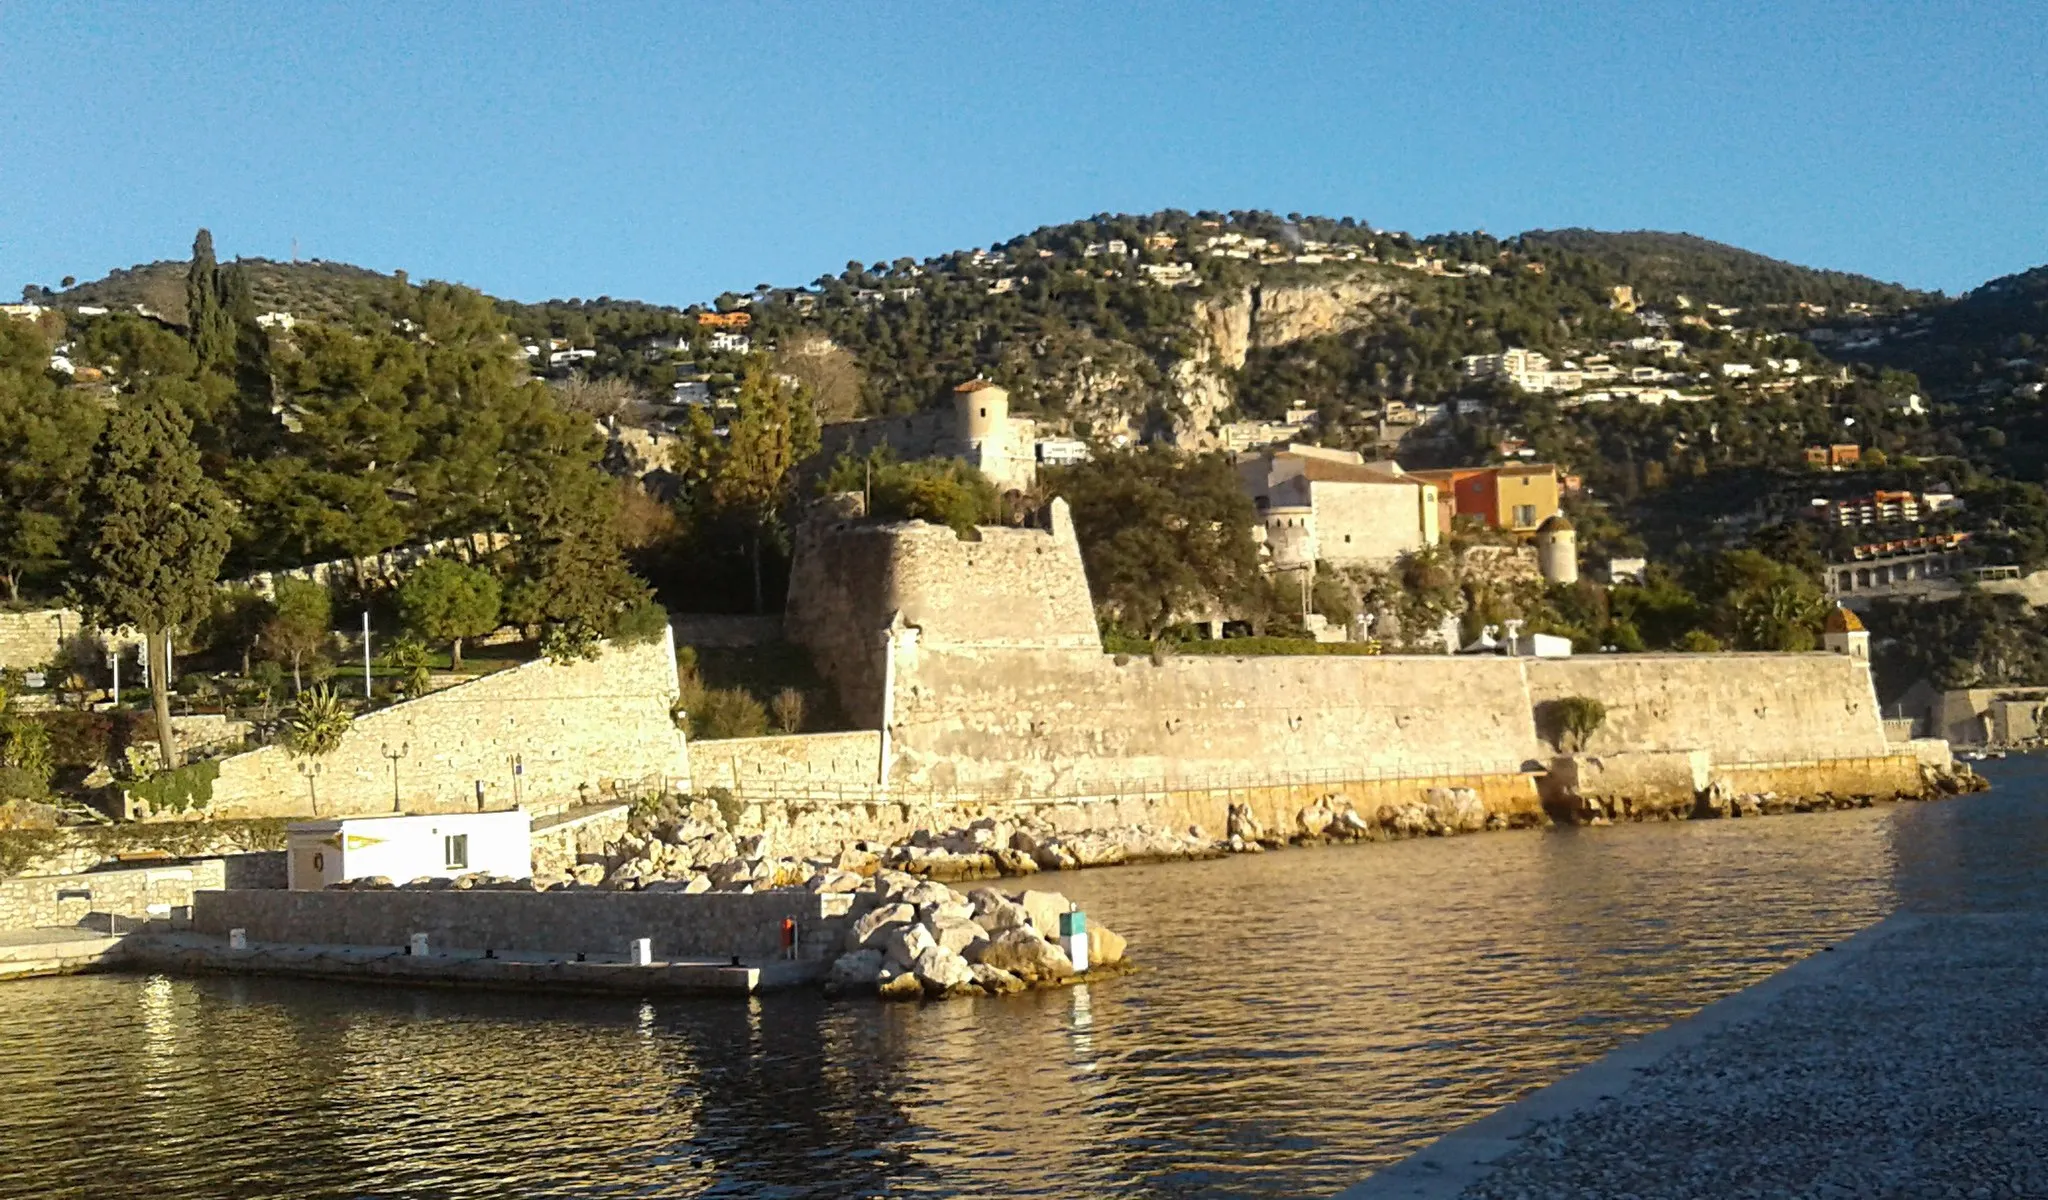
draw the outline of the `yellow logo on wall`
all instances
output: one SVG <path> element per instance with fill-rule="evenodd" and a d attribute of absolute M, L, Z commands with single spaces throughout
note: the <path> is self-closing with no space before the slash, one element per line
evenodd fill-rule
<path fill-rule="evenodd" d="M 346 836 L 346 848 L 350 850 L 357 850 L 383 843 L 386 839 L 351 834 Z"/>

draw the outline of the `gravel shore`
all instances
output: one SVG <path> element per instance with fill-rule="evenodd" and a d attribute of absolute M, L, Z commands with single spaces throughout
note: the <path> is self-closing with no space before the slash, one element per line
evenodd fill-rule
<path fill-rule="evenodd" d="M 2048 1195 L 2048 912 L 1901 914 L 1866 931 L 1835 954 L 1822 954 L 1674 1029 L 1637 1043 L 1345 1192 L 1346 1200 L 1547 1200 L 1552 1197 L 1730 1200 L 1734 1198 L 2016 1198 Z"/>

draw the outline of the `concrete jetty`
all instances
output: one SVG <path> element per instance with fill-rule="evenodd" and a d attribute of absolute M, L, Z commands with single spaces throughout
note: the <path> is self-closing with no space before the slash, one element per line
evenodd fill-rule
<path fill-rule="evenodd" d="M 2048 1040 L 2040 1036 L 2039 1006 L 2048 969 L 2048 911 L 1901 912 L 1688 1019 L 1624 1047 L 1493 1115 L 1466 1126 L 1340 1194 L 1341 1200 L 1507 1200 L 1514 1197 L 1635 1197 L 1644 1200 L 1744 1197 L 2031 1197 L 2048 1193 Z"/>
<path fill-rule="evenodd" d="M 47 927 L 15 930 L 0 930 L 0 981 L 82 972 L 107 965 L 124 939 L 123 935 L 79 927 Z"/>

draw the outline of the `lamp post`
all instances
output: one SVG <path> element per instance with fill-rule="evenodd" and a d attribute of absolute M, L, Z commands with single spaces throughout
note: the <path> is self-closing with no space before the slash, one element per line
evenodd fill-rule
<path fill-rule="evenodd" d="M 405 742 L 395 753 L 387 744 L 380 746 L 381 753 L 391 764 L 394 804 L 393 813 L 403 813 L 400 800 L 398 762 L 409 755 L 409 742 Z"/>
<path fill-rule="evenodd" d="M 312 815 L 318 816 L 317 785 L 317 778 L 324 770 L 324 764 L 310 759 L 299 762 L 297 769 L 308 781 Z"/>

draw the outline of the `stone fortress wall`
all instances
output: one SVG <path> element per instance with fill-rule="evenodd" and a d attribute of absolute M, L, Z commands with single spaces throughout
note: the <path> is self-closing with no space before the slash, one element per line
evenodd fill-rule
<path fill-rule="evenodd" d="M 980 542 L 920 523 L 878 526 L 842 520 L 813 529 L 800 544 L 787 626 L 791 639 L 805 643 L 857 722 L 883 728 L 890 788 L 903 792 L 1051 799 L 1156 792 L 1212 796 L 1247 787 L 1322 784 L 1329 790 L 1461 777 L 1487 779 L 1505 803 L 1518 804 L 1557 753 L 1543 719 L 1546 703 L 1577 694 L 1600 699 L 1610 714 L 1586 754 L 1701 752 L 1711 773 L 1768 789 L 1778 778 L 1807 794 L 1826 789 L 1826 763 L 1840 763 L 1856 794 L 1919 790 L 1919 759 L 1886 740 L 1866 661 L 1847 654 L 1604 655 L 1558 660 L 1468 656 L 1307 657 L 1113 656 L 1102 653 L 1072 525 L 1056 501 L 1046 529 L 983 529 Z"/>
<path fill-rule="evenodd" d="M 548 809 L 688 783 L 689 766 L 684 739 L 669 712 L 679 696 L 673 639 L 666 636 L 646 644 L 605 646 L 595 660 L 560 664 L 542 658 L 358 717 L 337 750 L 315 759 L 294 758 L 279 745 L 221 759 L 211 805 L 196 817 L 224 818 L 472 811 L 478 808 L 477 782 L 484 782 L 483 809 Z"/>

